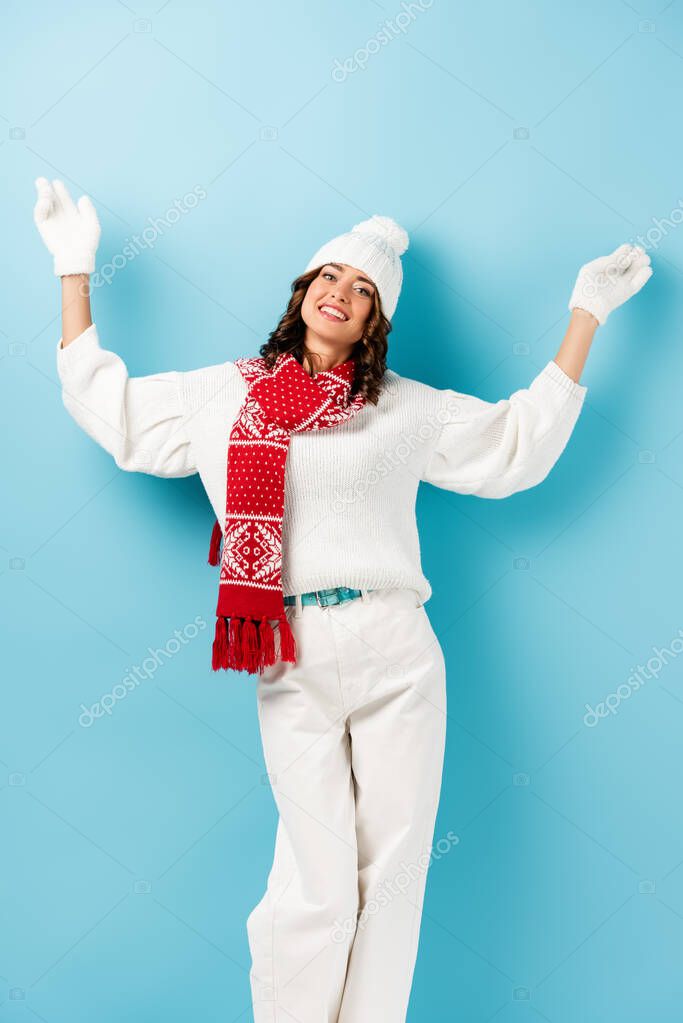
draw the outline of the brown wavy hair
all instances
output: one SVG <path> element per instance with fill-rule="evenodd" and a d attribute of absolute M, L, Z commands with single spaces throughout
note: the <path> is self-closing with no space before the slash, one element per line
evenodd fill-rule
<path fill-rule="evenodd" d="M 376 405 L 381 391 L 382 379 L 386 370 L 387 338 L 392 329 L 391 323 L 382 312 L 379 294 L 375 287 L 373 308 L 365 324 L 362 337 L 355 344 L 350 357 L 354 359 L 355 371 L 351 392 L 352 396 L 358 393 L 364 394 L 367 402 Z M 272 369 L 279 354 L 284 352 L 291 353 L 302 366 L 306 363 L 313 368 L 309 353 L 305 351 L 304 344 L 306 325 L 301 315 L 301 308 L 310 283 L 317 277 L 323 265 L 296 277 L 291 286 L 292 294 L 285 312 L 275 329 L 259 350 L 259 355 L 265 359 L 268 369 Z"/>

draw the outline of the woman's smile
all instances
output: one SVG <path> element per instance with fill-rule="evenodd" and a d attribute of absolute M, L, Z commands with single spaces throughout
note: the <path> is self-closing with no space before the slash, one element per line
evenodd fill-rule
<path fill-rule="evenodd" d="M 325 303 L 318 308 L 319 313 L 327 320 L 338 322 L 345 322 L 349 319 L 348 315 L 341 310 L 338 307 L 328 303 Z"/>

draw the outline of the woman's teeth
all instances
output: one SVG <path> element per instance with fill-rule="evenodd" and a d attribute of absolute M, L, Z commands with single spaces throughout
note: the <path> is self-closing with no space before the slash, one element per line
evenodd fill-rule
<path fill-rule="evenodd" d="M 332 320 L 337 320 L 341 322 L 345 322 L 347 318 L 342 314 L 328 306 L 322 306 L 319 311 L 326 318 Z"/>

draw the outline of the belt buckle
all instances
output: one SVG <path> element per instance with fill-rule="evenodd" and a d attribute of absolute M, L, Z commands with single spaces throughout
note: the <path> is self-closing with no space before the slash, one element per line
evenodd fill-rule
<path fill-rule="evenodd" d="M 338 589 L 340 588 L 336 587 L 322 590 L 315 590 L 317 604 L 320 608 L 331 606 L 340 603 Z M 328 603 L 321 603 L 320 599 L 322 594 L 323 598 L 328 594 L 336 594 L 337 599 Z"/>

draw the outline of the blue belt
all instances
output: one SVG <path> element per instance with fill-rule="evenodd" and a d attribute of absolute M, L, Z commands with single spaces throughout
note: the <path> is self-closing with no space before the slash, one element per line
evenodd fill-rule
<path fill-rule="evenodd" d="M 361 590 L 342 586 L 312 591 L 301 594 L 301 599 L 302 605 L 315 604 L 322 607 L 338 604 L 361 596 Z M 284 597 L 284 605 L 294 605 L 297 598 L 293 595 L 288 595 Z"/>

